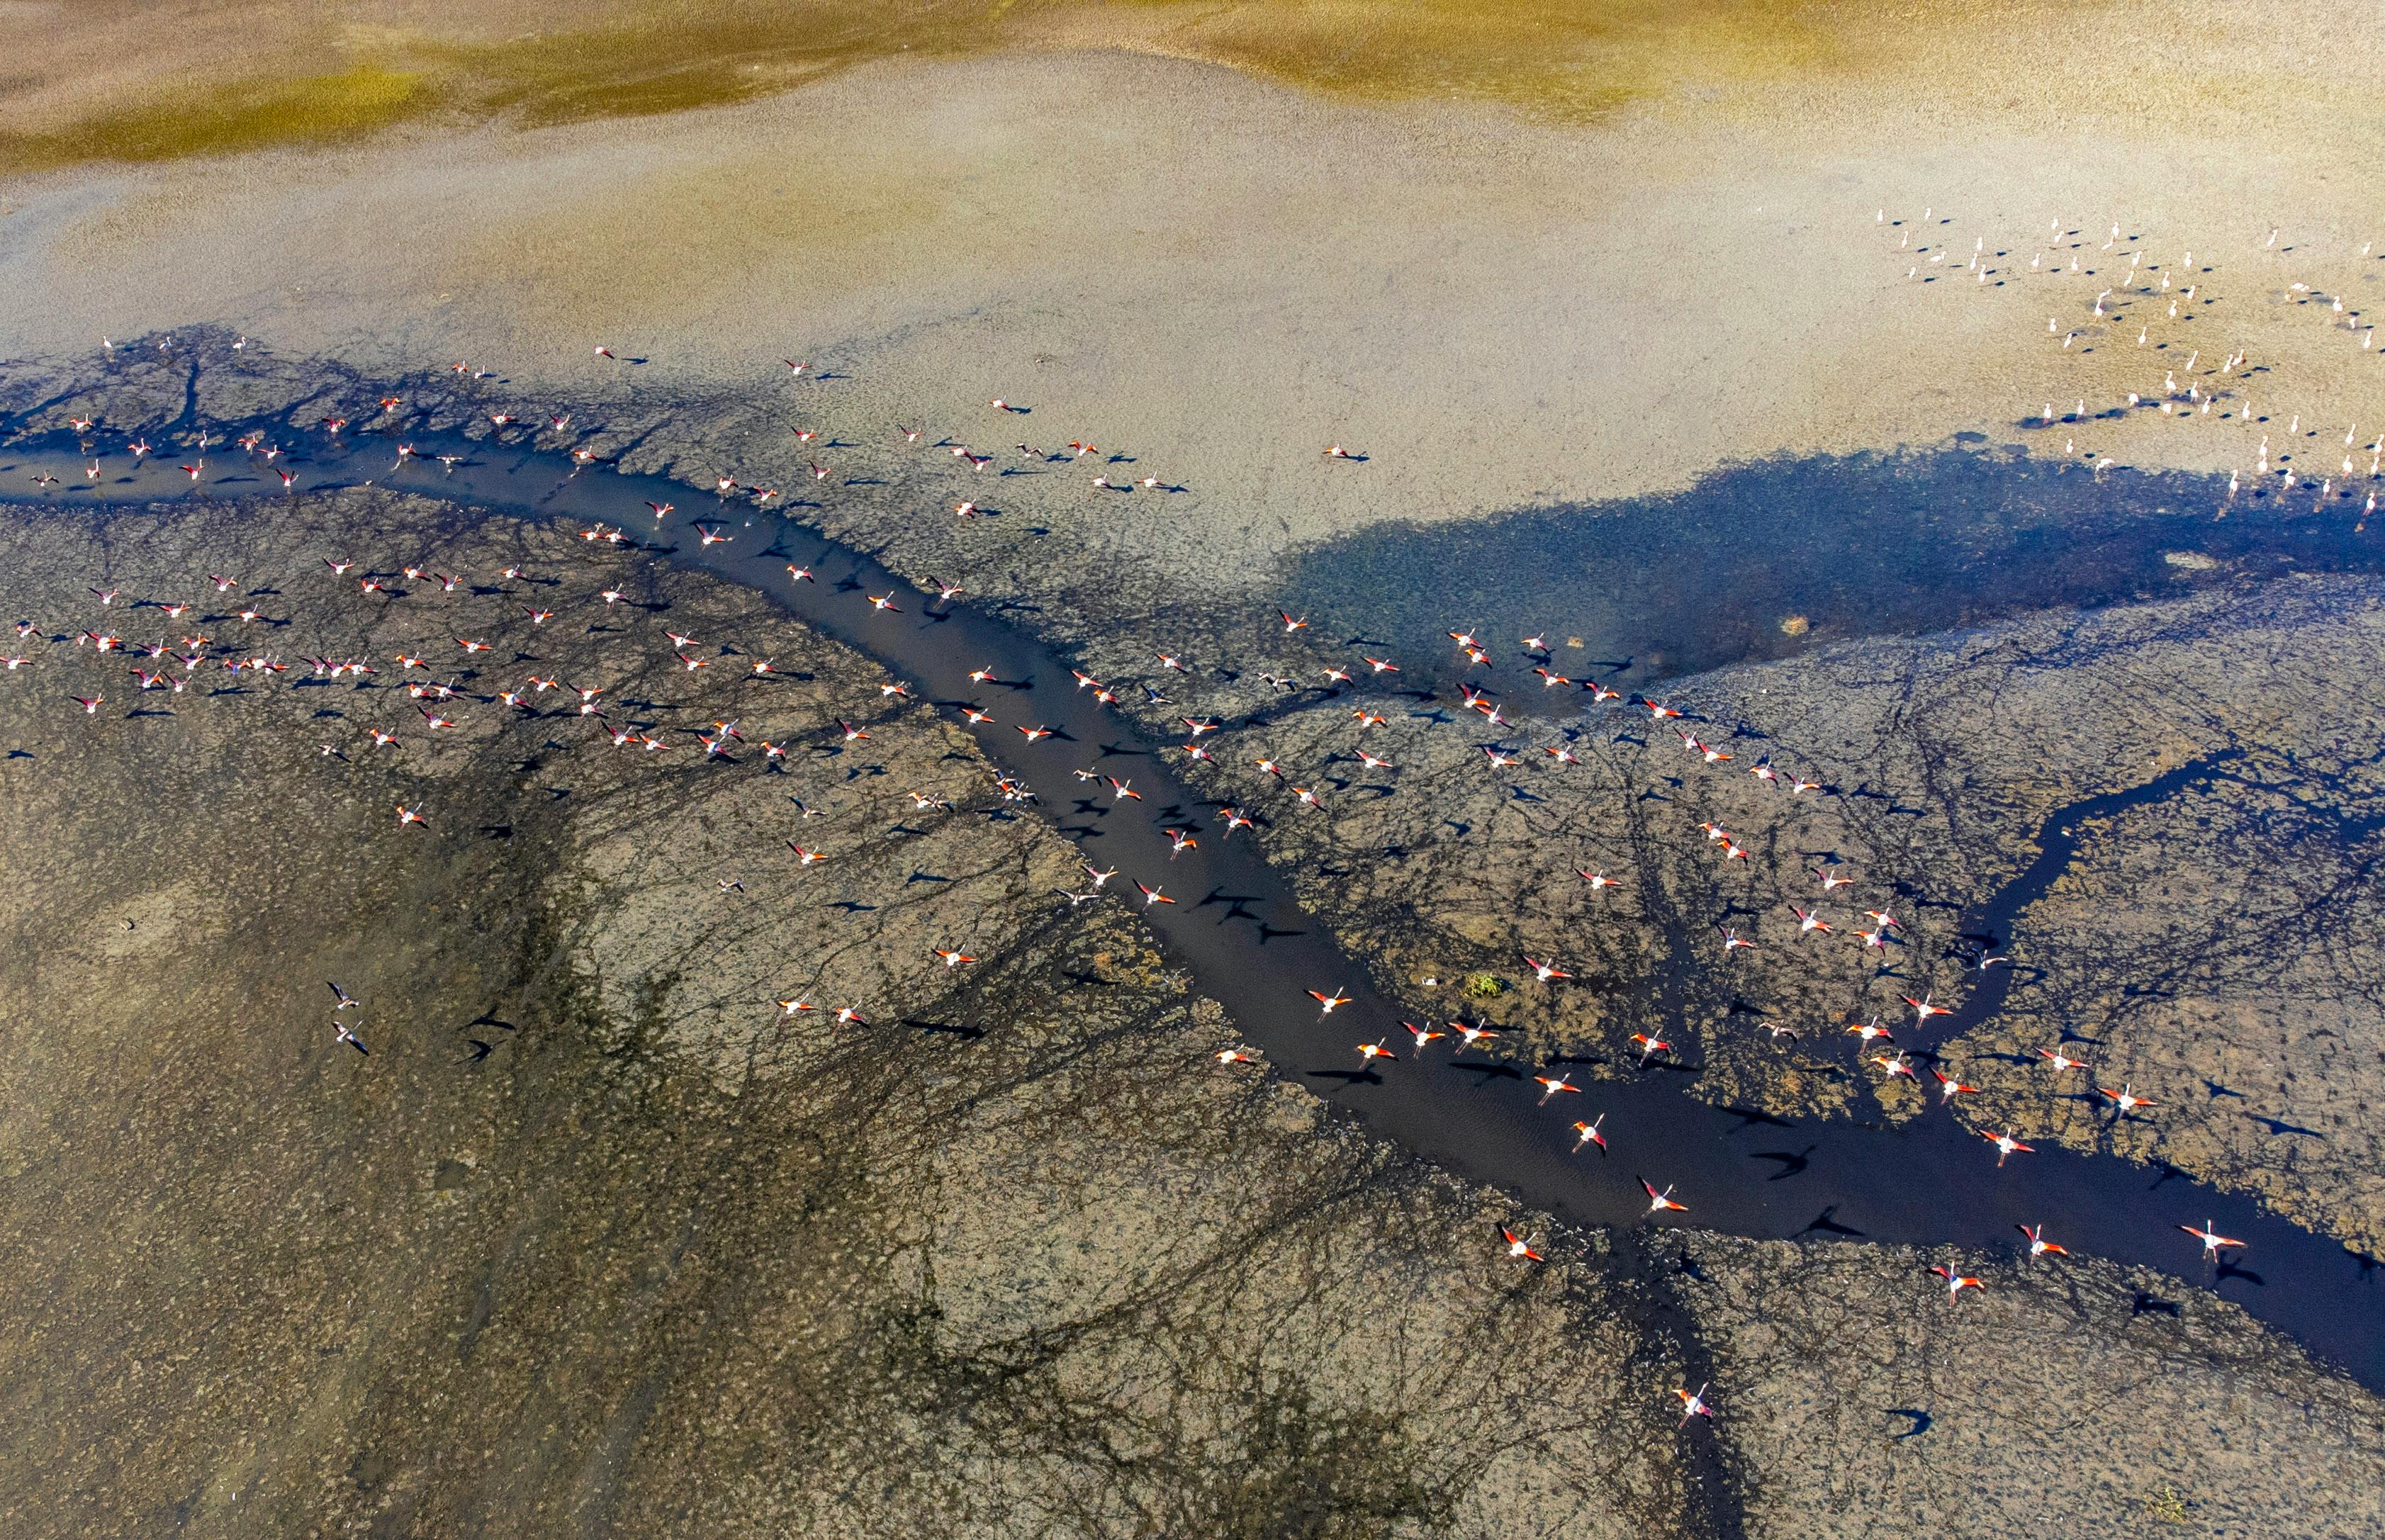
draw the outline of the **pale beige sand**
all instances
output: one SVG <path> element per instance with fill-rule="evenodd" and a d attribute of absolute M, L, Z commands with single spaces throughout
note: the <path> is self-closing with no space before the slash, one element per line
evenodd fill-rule
<path fill-rule="evenodd" d="M 1434 518 L 1678 485 L 1732 457 L 1936 441 L 1966 429 L 2009 437 L 2021 415 L 2153 392 L 2198 348 L 2201 382 L 2230 349 L 2251 354 L 2254 410 L 2331 432 L 2385 413 L 2385 357 L 2350 329 L 2377 306 L 2385 226 L 2355 171 L 2385 158 L 2385 119 L 2359 107 L 2377 64 L 2308 53 L 2293 16 L 2223 6 L 2194 20 L 2119 6 L 2066 33 L 2030 21 L 1930 22 L 1932 69 L 1909 78 L 1789 80 L 1655 97 L 1593 124 L 1537 123 L 1499 106 L 1324 98 L 1205 64 L 1111 52 L 1049 52 L 859 67 L 797 94 L 734 108 L 531 132 L 406 136 L 362 150 L 67 173 L 19 188 L 0 226 L 0 332 L 13 353 L 89 348 L 112 336 L 209 320 L 380 369 L 472 359 L 504 370 L 521 397 L 617 387 L 624 372 L 591 356 L 595 342 L 655 359 L 633 376 L 642 394 L 686 400 L 787 391 L 780 356 L 812 357 L 844 373 L 820 414 L 849 437 L 906 420 L 991 444 L 1089 438 L 1194 490 L 1190 497 L 1105 497 L 1057 476 L 1014 498 L 1041 520 L 1216 582 L 1263 584 L 1275 554 L 1386 517 Z M 2187 422 L 2149 413 L 2026 435 L 2040 450 L 2219 470 L 2252 466 L 2263 430 L 2218 414 Z M 2178 274 L 2193 251 L 2203 319 L 2172 322 L 2157 292 L 2116 326 L 2090 309 L 2133 254 Z M 2069 236 L 2092 277 L 2026 270 L 2054 219 Z M 1958 266 L 1981 238 L 2004 284 L 1981 286 Z M 1957 259 L 1937 269 L 1897 244 L 1914 230 Z M 2349 319 L 2287 286 L 2348 294 Z M 1373 456 L 1363 468 L 1324 461 L 1332 441 Z M 994 394 L 1035 405 L 1026 419 L 990 411 Z"/>

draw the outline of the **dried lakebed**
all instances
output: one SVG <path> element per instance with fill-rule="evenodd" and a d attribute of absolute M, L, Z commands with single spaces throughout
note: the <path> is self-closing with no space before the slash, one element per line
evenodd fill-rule
<path fill-rule="evenodd" d="M 2170 1272 L 2187 1285 L 2210 1287 L 2374 1388 L 2385 1389 L 2385 1284 L 2371 1260 L 2272 1214 L 2254 1201 L 2111 1157 L 2044 1149 L 1996 1170 L 1992 1150 L 1948 1118 L 1924 1118 L 1900 1128 L 1732 1111 L 1689 1095 L 1696 1066 L 1655 1066 L 1628 1083 L 1596 1082 L 1575 1115 L 1605 1118 L 1615 1158 L 1576 1154 L 1567 1118 L 1539 1105 L 1532 1065 L 1478 1053 L 1435 1053 L 1362 1071 L 1353 1045 L 1398 1030 L 1399 1009 L 1300 908 L 1252 840 L 1216 837 L 1170 859 L 1160 827 L 1206 820 L 1201 799 L 1168 773 L 1155 742 L 1077 687 L 1066 660 L 1001 619 L 966 605 L 932 607 L 868 555 L 664 479 L 580 470 L 553 453 L 417 435 L 421 456 L 457 455 L 453 470 L 408 469 L 393 483 L 473 509 L 599 522 L 646 536 L 640 549 L 765 592 L 818 630 L 880 660 L 927 700 L 987 699 L 1000 720 L 976 733 L 989 758 L 1033 785 L 1089 859 L 1164 889 L 1177 903 L 1144 910 L 1177 961 L 1274 1063 L 1402 1147 L 1581 1225 L 1637 1225 L 1648 1209 L 1633 1176 L 1674 1185 L 1694 1226 L 1757 1238 L 1852 1239 L 2008 1250 L 2016 1224 L 2049 1221 L 2073 1249 Z M 95 481 L 73 440 L 6 423 L 13 448 L 0 467 L 12 505 L 71 517 L 76 509 L 175 498 L 282 495 L 251 466 L 195 485 L 170 462 L 105 459 Z M 2072 826 L 2169 795 L 2210 767 L 2187 766 L 2137 787 L 2058 810 L 2037 833 L 2042 856 L 1981 910 L 1979 923 L 2000 931 L 2062 871 Z M 387 441 L 345 439 L 285 455 L 294 494 L 391 481 Z M 2195 1270 L 2192 1245 L 2175 1226 L 2207 1221 L 2250 1244 L 2229 1265 Z M 1134 782 L 1141 803 L 1065 795 L 1069 770 L 1090 766 Z M 1320 1020 L 1306 990 L 1354 994 L 1354 1003 Z M 735 538 L 706 546 L 693 536 L 709 510 Z M 18 491 L 44 471 L 73 490 L 35 499 Z M 902 612 L 877 612 L 861 596 L 893 589 L 909 598 Z M 1993 1009 L 1992 989 L 1966 1006 L 1958 1028 Z M 691 506 L 658 522 L 643 505 L 682 500 Z M 789 560 L 817 568 L 817 584 L 789 578 Z M 1031 744 L 1014 730 L 1040 722 L 1053 734 Z M 998 685 L 973 686 L 970 669 L 991 667 Z M 2159 1314 L 2166 1302 L 2147 1295 L 2139 1309 Z"/>

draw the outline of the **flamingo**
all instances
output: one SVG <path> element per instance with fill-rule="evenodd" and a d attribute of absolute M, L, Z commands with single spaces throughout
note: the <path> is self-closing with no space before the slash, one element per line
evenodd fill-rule
<path fill-rule="evenodd" d="M 1940 1088 L 1940 1102 L 1942 1106 L 1950 1101 L 1957 1095 L 1979 1094 L 1980 1088 L 1955 1081 L 1932 1066 L 1931 1072 Z"/>
<path fill-rule="evenodd" d="M 1984 1287 L 1979 1277 L 1958 1274 L 1944 1266 L 1933 1266 L 1928 1270 L 1946 1282 L 1947 1296 L 1950 1305 L 1965 1288 L 1979 1289 Z"/>
<path fill-rule="evenodd" d="M 1916 1027 L 1923 1025 L 1931 1016 L 1954 1014 L 1951 1008 L 1937 1007 L 1932 1002 L 1932 996 L 1926 993 L 1923 997 L 1917 999 L 1911 996 L 1901 996 L 1904 1003 L 1914 1009 L 1917 1017 Z"/>
<path fill-rule="evenodd" d="M 1997 1165 L 2001 1170 L 2011 1153 L 2034 1153 L 2033 1147 L 2022 1143 L 2008 1133 L 1992 1133 L 1980 1130 L 1980 1137 L 1994 1145 L 1999 1151 Z"/>
<path fill-rule="evenodd" d="M 1545 1088 L 1537 1105 L 1545 1105 L 1553 1096 L 1563 1093 L 1580 1094 L 1582 1088 L 1570 1084 L 1569 1072 L 1559 1077 L 1535 1076 L 1536 1081 Z"/>
<path fill-rule="evenodd" d="M 2126 1117 L 2141 1107 L 2150 1107 L 2155 1105 L 2152 1099 L 2138 1096 L 2133 1094 L 2132 1084 L 2124 1082 L 2124 1087 L 2117 1092 L 2107 1087 L 2098 1087 L 2100 1094 L 2114 1102 L 2121 1117 Z"/>

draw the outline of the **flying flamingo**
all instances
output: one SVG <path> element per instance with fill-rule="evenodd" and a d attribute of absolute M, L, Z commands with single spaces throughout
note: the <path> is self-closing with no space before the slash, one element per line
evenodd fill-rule
<path fill-rule="evenodd" d="M 2185 1233 L 2196 1237 L 2201 1244 L 2204 1258 L 2217 1260 L 2225 1248 L 2244 1246 L 2247 1243 L 2217 1233 L 2210 1220 L 2206 1219 L 2205 1225 L 2200 1229 L 2181 1224 L 2177 1227 Z"/>
<path fill-rule="evenodd" d="M 1643 1177 L 1637 1179 L 1649 1198 L 1649 1213 L 1655 1213 L 1667 1210 L 1686 1212 L 1685 1206 L 1674 1201 L 1670 1196 L 1674 1189 L 1670 1183 L 1661 1193 Z"/>
<path fill-rule="evenodd" d="M 1995 1146 L 1999 1152 L 1997 1165 L 2000 1170 L 2011 1153 L 2034 1153 L 2033 1147 L 2022 1143 L 2008 1133 L 1991 1133 L 1980 1130 L 1980 1136 Z"/>
<path fill-rule="evenodd" d="M 1964 1288 L 1979 1289 L 1983 1287 L 1980 1280 L 1974 1276 L 1961 1275 L 1943 1266 L 1932 1266 L 1929 1271 L 1945 1281 L 1947 1287 L 1947 1297 L 1951 1305 Z"/>

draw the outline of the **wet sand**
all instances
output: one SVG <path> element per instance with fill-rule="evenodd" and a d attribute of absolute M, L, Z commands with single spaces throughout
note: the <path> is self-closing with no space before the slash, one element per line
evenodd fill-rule
<path fill-rule="evenodd" d="M 1978 430 L 2058 457 L 2063 442 L 2015 426 L 2047 404 L 2104 407 L 2245 349 L 2257 410 L 2342 429 L 2385 369 L 2330 304 L 2374 307 L 2378 232 L 2339 218 L 2330 176 L 2380 154 L 2373 118 L 2333 110 L 2333 87 L 2283 82 L 2284 44 L 2247 41 L 2224 16 L 2176 63 L 2226 69 L 2235 94 L 2176 78 L 2177 100 L 2082 55 L 2001 99 L 1983 80 L 1941 102 L 1912 80 L 1758 81 L 1658 95 L 1591 123 L 1551 122 L 1469 102 L 1351 102 L 1196 62 L 1116 52 L 1047 52 L 855 67 L 795 94 L 700 114 L 447 138 L 427 127 L 391 145 L 66 173 L 22 182 L 10 197 L 7 332 L 19 353 L 82 352 L 99 338 L 210 321 L 382 374 L 463 359 L 499 370 L 519 400 L 607 395 L 670 419 L 682 454 L 772 478 L 810 459 L 785 431 L 810 422 L 843 432 L 866 470 L 899 422 L 994 447 L 1088 439 L 1189 491 L 1174 497 L 1106 497 L 1060 474 L 1005 489 L 1063 544 L 1151 588 L 1265 589 L 1286 551 L 1389 518 L 1431 520 L 1681 486 L 1717 464 L 1775 453 L 1880 449 Z M 2081 457 L 2216 470 L 2250 466 L 2264 429 L 2223 414 L 2189 422 L 2145 413 L 2058 435 Z M 2145 350 L 2092 307 L 2136 254 L 2183 290 L 2189 251 L 2201 285 L 2178 323 L 2158 287 L 2128 315 L 2156 332 Z M 926 555 L 1051 570 L 1009 527 Z M 853 518 L 909 539 L 932 503 L 859 502 Z M 1995 282 L 1929 267 L 1904 238 L 1967 257 L 1983 239 Z M 2173 112 L 2229 155 L 2179 157 Z M 790 394 L 780 357 L 841 376 Z M 2093 272 L 2029 273 L 2028 257 L 2048 250 Z M 590 357 L 599 341 L 651 361 L 626 370 Z M 1364 466 L 1323 461 L 1331 442 L 1367 453 Z M 1024 419 L 990 411 L 993 396 L 1033 407 Z M 2042 61 L 2026 48 L 1989 81 Z M 2047 319 L 2085 334 L 2066 353 Z"/>

